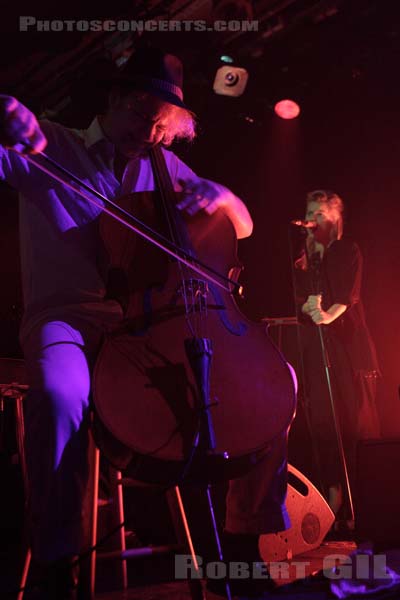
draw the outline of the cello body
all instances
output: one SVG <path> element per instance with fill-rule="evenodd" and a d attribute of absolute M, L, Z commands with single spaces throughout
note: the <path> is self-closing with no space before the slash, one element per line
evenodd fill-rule
<path fill-rule="evenodd" d="M 93 394 L 96 413 L 96 437 L 103 451 L 116 466 L 126 469 L 131 476 L 141 481 L 164 484 L 182 480 L 211 481 L 236 477 L 245 472 L 266 453 L 272 440 L 288 429 L 295 412 L 295 385 L 287 363 L 265 333 L 263 325 L 247 320 L 239 310 L 232 294 L 204 281 L 177 261 L 171 261 L 158 249 L 129 232 L 107 215 L 107 236 L 118 241 L 112 264 L 131 269 L 132 277 L 125 321 L 107 336 L 97 360 L 94 376 Z M 185 217 L 187 233 L 196 257 L 219 272 L 235 277 L 240 271 L 236 255 L 236 237 L 233 226 L 220 208 L 211 217 L 203 212 L 191 217 Z M 193 337 L 192 326 L 194 322 L 211 345 L 209 371 L 206 384 L 209 388 L 209 414 L 215 434 L 215 444 L 212 449 L 204 446 L 203 416 L 199 395 L 198 377 L 185 351 L 185 343 Z M 121 199 L 121 204 L 148 225 L 165 235 L 165 227 L 155 207 L 154 192 L 132 194 Z M 134 259 L 128 263 L 126 249 L 130 244 Z"/>

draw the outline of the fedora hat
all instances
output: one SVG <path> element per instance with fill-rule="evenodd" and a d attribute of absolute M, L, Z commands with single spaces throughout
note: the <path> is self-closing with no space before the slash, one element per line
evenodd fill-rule
<path fill-rule="evenodd" d="M 156 48 L 140 48 L 129 58 L 119 73 L 113 78 L 113 82 L 121 84 L 128 87 L 148 92 L 169 103 L 182 108 L 187 108 L 183 101 L 183 93 L 182 89 L 183 79 L 183 65 L 179 58 L 173 55 Z"/>

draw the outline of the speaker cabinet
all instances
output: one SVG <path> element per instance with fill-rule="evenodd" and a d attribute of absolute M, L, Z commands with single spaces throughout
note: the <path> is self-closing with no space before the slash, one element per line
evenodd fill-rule
<path fill-rule="evenodd" d="M 291 521 L 291 529 L 275 534 L 265 534 L 260 537 L 259 547 L 262 558 L 267 562 L 285 560 L 297 555 L 319 547 L 335 519 L 334 514 L 325 500 L 312 483 L 299 471 L 289 464 L 289 481 L 286 505 Z"/>
<path fill-rule="evenodd" d="M 399 504 L 400 488 L 400 439 L 381 439 L 360 441 L 357 448 L 357 469 L 355 503 L 355 515 L 356 537 L 357 541 L 368 541 L 386 546 L 394 545 L 398 547 L 400 539 L 400 508 Z"/>

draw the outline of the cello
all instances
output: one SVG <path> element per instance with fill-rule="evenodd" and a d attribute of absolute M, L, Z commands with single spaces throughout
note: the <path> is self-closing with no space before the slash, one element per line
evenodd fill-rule
<path fill-rule="evenodd" d="M 112 464 L 137 480 L 171 486 L 186 480 L 207 482 L 237 477 L 246 472 L 267 453 L 271 442 L 289 427 L 294 415 L 296 396 L 292 372 L 283 357 L 265 333 L 263 325 L 250 321 L 239 311 L 234 296 L 242 287 L 236 282 L 241 269 L 236 256 L 236 237 L 233 225 L 220 208 L 211 216 L 202 213 L 184 218 L 176 208 L 177 199 L 161 148 L 152 148 L 151 159 L 158 191 L 128 194 L 114 203 L 85 184 L 44 153 L 40 153 L 44 159 L 78 185 L 73 185 L 27 155 L 25 159 L 103 210 L 102 236 L 109 253 L 116 294 L 125 311 L 125 320 L 106 336 L 96 363 L 93 382 L 95 415 L 94 430 L 97 443 Z"/>
<path fill-rule="evenodd" d="M 107 336 L 100 351 L 94 372 L 93 395 L 96 413 L 95 428 L 97 442 L 112 462 L 138 481 L 166 484 L 185 480 L 210 481 L 236 477 L 245 472 L 267 452 L 271 441 L 289 427 L 295 408 L 295 391 L 292 375 L 284 359 L 266 335 L 263 326 L 249 321 L 239 312 L 233 292 L 241 287 L 219 287 L 213 282 L 198 276 L 187 264 L 169 260 L 159 249 L 131 233 L 106 213 L 102 218 L 101 233 L 110 255 L 111 271 L 114 275 L 123 272 L 129 275 L 129 284 L 123 285 L 125 321 Z M 161 147 L 150 150 L 157 191 L 134 193 L 120 199 L 118 203 L 148 227 L 184 250 L 186 255 L 209 267 L 212 273 L 228 274 L 227 281 L 237 281 L 241 269 L 236 256 L 237 241 L 233 225 L 220 208 L 211 216 L 204 213 L 185 218 L 176 208 L 177 199 Z"/>

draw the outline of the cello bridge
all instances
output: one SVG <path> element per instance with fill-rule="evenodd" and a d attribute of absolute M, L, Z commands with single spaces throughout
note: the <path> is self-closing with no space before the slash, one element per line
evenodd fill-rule
<path fill-rule="evenodd" d="M 177 295 L 181 297 L 185 302 L 186 305 L 191 305 L 194 310 L 202 311 L 207 309 L 207 302 L 209 290 L 208 282 L 198 279 L 191 278 L 183 280 L 177 290 Z"/>

